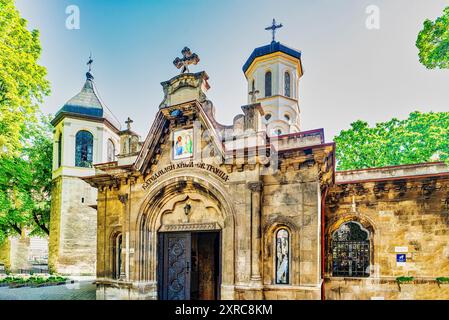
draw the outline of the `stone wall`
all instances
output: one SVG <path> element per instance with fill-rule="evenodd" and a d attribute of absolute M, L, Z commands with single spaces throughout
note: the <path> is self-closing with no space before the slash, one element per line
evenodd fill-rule
<path fill-rule="evenodd" d="M 447 286 L 437 284 L 436 277 L 449 277 L 449 244 L 448 240 L 449 230 L 449 178 L 447 174 L 418 175 L 413 176 L 413 172 L 408 172 L 407 177 L 402 178 L 398 175 L 376 180 L 366 180 L 367 174 L 363 172 L 364 180 L 354 180 L 355 175 L 349 180 L 341 182 L 332 187 L 327 197 L 326 216 L 326 299 L 369 299 L 382 297 L 386 299 L 449 299 Z M 331 235 L 341 224 L 348 221 L 358 221 L 364 228 L 370 231 L 371 260 L 370 277 L 366 279 L 360 278 L 356 279 L 332 277 Z M 403 276 L 414 277 L 413 283 L 404 285 L 399 288 L 395 278 Z M 406 254 L 406 263 L 397 263 L 396 258 L 399 253 Z"/>
<path fill-rule="evenodd" d="M 317 180 L 316 166 L 296 171 L 289 171 L 283 174 L 264 177 L 263 200 L 262 204 L 263 220 L 262 226 L 264 241 L 263 259 L 264 281 L 265 288 L 264 293 L 266 299 L 290 299 L 305 298 L 316 299 L 320 298 L 319 290 L 321 281 L 320 268 L 320 186 Z M 290 273 L 289 286 L 275 284 L 275 234 L 283 226 L 290 232 Z"/>
<path fill-rule="evenodd" d="M 63 274 L 72 274 L 91 275 L 95 274 L 96 254 L 97 215 L 95 207 L 97 195 L 97 191 L 82 180 L 76 177 L 62 176 L 54 180 L 54 187 L 52 193 L 52 199 L 49 250 L 49 266 L 51 271 Z"/>
<path fill-rule="evenodd" d="M 325 296 L 327 300 L 449 300 L 449 284 L 439 284 L 435 279 L 419 279 L 415 280 L 411 283 L 399 284 L 394 278 L 382 277 L 380 278 L 361 279 L 339 278 L 327 278 L 324 283 L 325 289 Z"/>
<path fill-rule="evenodd" d="M 7 238 L 1 245 L 0 243 L 0 264 L 4 265 L 5 271 L 10 271 L 11 264 L 10 263 L 10 242 Z"/>
<path fill-rule="evenodd" d="M 51 199 L 50 223 L 49 252 L 49 259 L 48 263 L 50 272 L 56 272 L 58 268 L 59 249 L 60 243 L 60 234 L 61 236 L 60 227 L 61 204 L 62 192 L 62 176 L 60 176 L 53 180 Z"/>
<path fill-rule="evenodd" d="M 29 259 L 29 254 L 30 238 L 24 235 L 20 237 L 10 237 L 10 266 L 11 272 L 16 273 L 20 273 L 23 269 L 23 271 L 31 269 L 31 265 Z"/>

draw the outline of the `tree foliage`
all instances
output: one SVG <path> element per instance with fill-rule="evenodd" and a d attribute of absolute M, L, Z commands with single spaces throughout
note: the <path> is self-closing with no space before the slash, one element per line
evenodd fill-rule
<path fill-rule="evenodd" d="M 31 231 L 31 235 L 49 235 L 49 229 L 51 182 L 52 156 L 52 132 L 48 117 L 42 117 L 41 122 L 32 125 L 28 127 L 26 137 L 23 142 L 24 146 L 19 155 L 7 156 L 0 157 L 0 241 L 10 235 L 20 235 L 24 229 Z"/>
<path fill-rule="evenodd" d="M 39 106 L 44 96 L 49 94 L 49 84 L 46 78 L 46 69 L 38 64 L 41 52 L 39 34 L 37 30 L 28 31 L 26 20 L 21 18 L 12 0 L 0 0 L 0 242 L 10 235 L 15 234 L 21 234 L 25 228 L 33 234 L 48 234 L 49 211 L 50 205 L 51 171 L 52 147 L 51 130 L 48 118 L 40 116 Z"/>
<path fill-rule="evenodd" d="M 49 93 L 49 84 L 45 77 L 46 69 L 38 64 L 41 52 L 41 48 L 38 30 L 29 31 L 26 27 L 27 23 L 25 19 L 21 18 L 19 13 L 15 7 L 13 0 L 0 0 L 0 155 L 9 154 L 20 151 L 21 143 L 21 136 L 27 125 L 37 122 L 36 113 L 38 109 L 38 104 L 42 102 L 42 98 Z"/>
<path fill-rule="evenodd" d="M 449 161 L 449 112 L 428 113 L 412 112 L 405 121 L 394 118 L 387 122 L 377 123 L 374 127 L 370 127 L 368 123 L 360 120 L 352 123 L 350 129 L 342 131 L 335 137 L 337 164 L 339 170 L 346 170 L 388 166 L 436 161 Z"/>
<path fill-rule="evenodd" d="M 429 69 L 440 68 L 440 69 L 449 68 L 449 6 L 444 11 L 442 16 L 433 21 L 427 19 L 424 23 L 424 27 L 420 32 L 417 39 L 416 44 L 419 50 L 419 58 L 421 63 Z"/>

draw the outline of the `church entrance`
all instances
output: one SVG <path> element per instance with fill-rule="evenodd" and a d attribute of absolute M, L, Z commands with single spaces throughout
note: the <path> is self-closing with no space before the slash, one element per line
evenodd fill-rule
<path fill-rule="evenodd" d="M 215 300 L 219 298 L 221 276 L 220 259 L 220 232 L 165 232 L 159 233 L 158 268 L 158 290 L 159 298 L 163 300 Z"/>

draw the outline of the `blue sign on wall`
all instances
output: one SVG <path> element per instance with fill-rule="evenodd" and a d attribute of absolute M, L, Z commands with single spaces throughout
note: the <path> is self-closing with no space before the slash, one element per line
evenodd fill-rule
<path fill-rule="evenodd" d="M 406 254 L 397 254 L 397 255 L 396 259 L 398 263 L 405 263 L 406 261 Z"/>

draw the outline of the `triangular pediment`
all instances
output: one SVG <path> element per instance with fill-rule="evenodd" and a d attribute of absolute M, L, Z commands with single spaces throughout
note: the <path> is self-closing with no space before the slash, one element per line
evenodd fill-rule
<path fill-rule="evenodd" d="M 204 161 L 212 157 L 222 159 L 224 158 L 224 148 L 221 141 L 220 128 L 214 126 L 215 120 L 208 115 L 202 104 L 195 100 L 189 102 L 160 109 L 157 114 L 135 163 L 135 168 L 143 174 L 147 174 L 151 172 L 153 167 L 163 161 L 163 165 L 177 162 Z"/>

